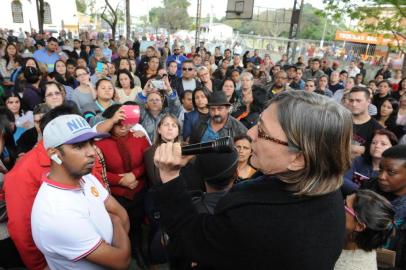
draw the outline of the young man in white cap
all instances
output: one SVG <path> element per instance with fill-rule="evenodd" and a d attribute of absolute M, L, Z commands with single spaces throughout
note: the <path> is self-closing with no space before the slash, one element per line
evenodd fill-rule
<path fill-rule="evenodd" d="M 36 245 L 44 255 L 50 269 L 123 269 L 128 268 L 131 256 L 128 234 L 129 224 L 127 215 L 116 216 L 108 212 L 107 209 L 121 207 L 94 176 L 90 174 L 96 160 L 96 153 L 92 145 L 92 139 L 105 136 L 105 134 L 95 133 L 83 117 L 76 115 L 64 115 L 56 118 L 47 124 L 43 133 L 44 146 L 52 162 L 49 174 L 43 176 L 43 182 L 34 201 L 31 217 L 31 225 L 33 238 Z"/>

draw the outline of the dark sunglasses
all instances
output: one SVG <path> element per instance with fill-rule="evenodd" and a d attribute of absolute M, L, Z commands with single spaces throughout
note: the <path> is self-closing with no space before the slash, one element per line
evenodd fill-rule
<path fill-rule="evenodd" d="M 195 69 L 193 68 L 182 68 L 183 71 L 192 71 Z"/>

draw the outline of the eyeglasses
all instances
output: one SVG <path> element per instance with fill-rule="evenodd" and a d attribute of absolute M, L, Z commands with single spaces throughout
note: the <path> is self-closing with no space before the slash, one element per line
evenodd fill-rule
<path fill-rule="evenodd" d="M 262 139 L 264 139 L 275 143 L 286 146 L 289 146 L 288 142 L 283 141 L 272 137 L 265 133 L 262 129 L 260 125 L 259 124 L 257 125 L 258 131 L 258 137 Z"/>
<path fill-rule="evenodd" d="M 80 73 L 82 74 L 77 74 L 76 77 L 80 77 L 86 75 L 88 75 L 88 73 Z"/>
<path fill-rule="evenodd" d="M 44 96 L 47 97 L 60 96 L 63 94 L 60 92 L 53 92 L 49 93 L 46 95 Z"/>
<path fill-rule="evenodd" d="M 183 71 L 192 71 L 195 69 L 193 68 L 182 68 Z"/>

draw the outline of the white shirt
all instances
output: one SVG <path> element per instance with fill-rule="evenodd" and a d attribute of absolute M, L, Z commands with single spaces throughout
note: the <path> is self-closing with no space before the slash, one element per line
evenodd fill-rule
<path fill-rule="evenodd" d="M 358 248 L 357 250 L 343 250 L 335 265 L 334 270 L 377 270 L 377 266 L 376 251 L 374 250 L 367 252 Z"/>
<path fill-rule="evenodd" d="M 188 80 L 184 80 L 183 78 L 182 82 L 184 90 L 190 90 L 194 91 L 196 87 L 196 80 L 194 79 Z"/>
<path fill-rule="evenodd" d="M 348 71 L 348 77 L 354 77 L 358 74 L 360 73 L 360 69 L 357 67 L 353 67 L 355 68 L 348 67 L 347 73 Z"/>
<path fill-rule="evenodd" d="M 31 226 L 33 239 L 37 247 L 44 255 L 50 269 L 79 269 L 83 270 L 94 269 L 104 269 L 103 267 L 92 263 L 84 258 L 95 250 L 104 242 L 111 244 L 113 237 L 113 226 L 109 215 L 105 207 L 104 202 L 109 196 L 107 191 L 93 175 L 89 174 L 82 177 L 80 182 L 81 188 L 64 185 L 49 179 L 44 175 L 43 182 L 38 192 L 33 205 L 31 216 Z"/>

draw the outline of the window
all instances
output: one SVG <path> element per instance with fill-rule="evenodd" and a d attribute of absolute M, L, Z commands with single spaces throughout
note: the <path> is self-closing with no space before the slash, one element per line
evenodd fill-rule
<path fill-rule="evenodd" d="M 51 10 L 50 6 L 46 1 L 44 4 L 44 24 L 52 24 Z"/>
<path fill-rule="evenodd" d="M 20 1 L 16 0 L 11 2 L 11 7 L 12 13 L 13 23 L 24 23 L 23 14 L 22 5 Z"/>

